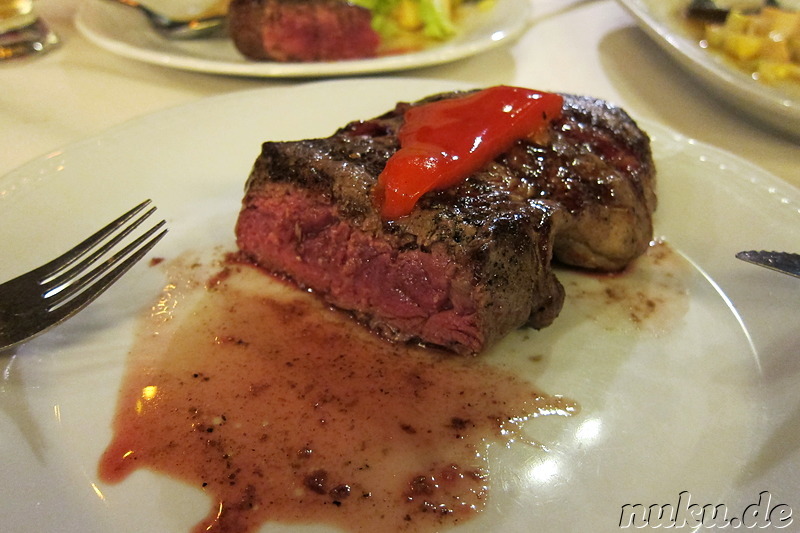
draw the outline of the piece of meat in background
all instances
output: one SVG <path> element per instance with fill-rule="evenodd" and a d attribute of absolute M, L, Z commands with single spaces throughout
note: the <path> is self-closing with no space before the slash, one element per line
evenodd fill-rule
<path fill-rule="evenodd" d="M 248 59 L 284 62 L 300 62 L 331 61 L 375 57 L 380 43 L 380 37 L 371 26 L 372 14 L 368 9 L 339 0 L 232 0 L 229 9 L 230 35 L 237 49 Z"/>

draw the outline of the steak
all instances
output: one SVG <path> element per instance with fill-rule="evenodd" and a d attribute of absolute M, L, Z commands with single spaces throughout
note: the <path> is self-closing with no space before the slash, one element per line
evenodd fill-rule
<path fill-rule="evenodd" d="M 381 218 L 371 193 L 388 158 L 398 149 L 397 132 L 409 107 L 464 93 L 446 93 L 414 103 L 400 103 L 391 111 L 374 119 L 351 122 L 327 138 L 264 143 L 250 175 L 236 229 L 237 243 L 244 257 L 315 292 L 334 306 L 348 311 L 374 331 L 391 340 L 440 346 L 459 353 L 476 354 L 518 326 L 545 327 L 555 319 L 563 304 L 564 290 L 552 271 L 553 258 L 570 265 L 599 270 L 620 270 L 647 248 L 652 236 L 655 174 L 648 138 L 624 111 L 605 102 L 585 97 L 565 96 L 562 114 L 541 138 L 518 140 L 510 149 L 457 186 L 423 195 L 410 215 L 387 221 Z"/>
<path fill-rule="evenodd" d="M 330 61 L 372 57 L 376 55 L 381 37 L 371 28 L 372 14 L 368 9 L 339 0 L 233 0 L 229 7 L 229 31 L 236 48 L 249 59 L 292 62 Z"/>

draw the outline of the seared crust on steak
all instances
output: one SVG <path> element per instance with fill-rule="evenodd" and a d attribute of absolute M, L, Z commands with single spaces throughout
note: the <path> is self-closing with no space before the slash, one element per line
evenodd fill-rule
<path fill-rule="evenodd" d="M 569 215 L 565 223 L 559 230 L 554 242 L 556 259 L 566 264 L 585 268 L 609 271 L 620 270 L 646 250 L 652 238 L 652 215 L 656 208 L 655 173 L 649 138 L 622 109 L 598 99 L 571 96 L 566 98 L 563 117 L 552 126 L 553 140 L 544 150 L 544 156 L 535 159 L 542 166 L 526 179 L 532 195 L 555 200 Z M 537 151 L 528 144 L 528 150 Z"/>
<path fill-rule="evenodd" d="M 456 187 L 424 195 L 409 215 L 388 222 L 381 219 L 371 193 L 388 158 L 398 149 L 397 133 L 408 107 L 460 94 L 449 93 L 430 97 L 415 104 L 399 103 L 394 110 L 374 119 L 350 123 L 329 138 L 265 143 L 249 178 L 236 230 L 238 246 L 248 258 L 271 271 L 283 273 L 338 307 L 350 311 L 371 328 L 391 340 L 420 342 L 444 347 L 462 353 L 476 353 L 522 324 L 538 328 L 551 324 L 563 306 L 564 290 L 552 271 L 552 258 L 581 267 L 606 270 L 619 270 L 645 250 L 652 236 L 651 214 L 655 207 L 654 170 L 647 137 L 623 111 L 598 100 L 566 95 L 562 118 L 552 123 L 546 139 L 517 141 L 507 152 Z"/>

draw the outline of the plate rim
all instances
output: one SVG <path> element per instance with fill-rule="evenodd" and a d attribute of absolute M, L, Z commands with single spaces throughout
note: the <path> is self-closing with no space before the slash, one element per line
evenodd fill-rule
<path fill-rule="evenodd" d="M 94 143 L 118 131 L 127 129 L 130 125 L 151 120 L 158 120 L 161 115 L 181 113 L 186 109 L 216 101 L 237 100 L 250 94 L 285 91 L 287 87 L 279 85 L 252 87 L 204 97 L 199 100 L 180 103 L 139 116 L 133 117 L 95 133 L 59 145 L 44 149 L 41 154 L 26 161 L 5 173 L 0 175 L 0 184 L 15 179 L 17 174 L 25 171 L 25 168 L 48 159 L 55 153 L 60 153 L 71 147 L 87 143 Z M 644 131 L 656 130 L 658 134 L 666 134 L 674 141 L 703 147 L 714 154 L 714 159 L 722 157 L 728 162 L 733 162 L 736 166 L 748 168 L 753 174 L 752 178 L 753 182 L 762 182 L 766 189 L 787 190 L 789 195 L 796 195 L 800 203 L 800 187 L 781 178 L 767 169 L 737 154 L 712 144 L 684 134 L 659 121 L 642 116 L 632 115 L 633 120 L 639 124 Z M 481 87 L 474 82 L 441 78 L 426 78 L 422 79 L 409 76 L 380 75 L 368 78 L 370 83 L 414 84 L 436 86 L 452 86 L 453 90 L 467 90 Z M 303 87 L 324 86 L 332 84 L 349 85 L 354 81 L 350 77 L 300 81 L 298 86 Z M 1 195 L 0 203 L 9 196 Z"/>
<path fill-rule="evenodd" d="M 210 58 L 197 58 L 180 54 L 148 49 L 105 34 L 92 23 L 91 16 L 101 13 L 106 14 L 119 10 L 115 18 L 124 19 L 136 17 L 136 13 L 124 14 L 124 6 L 108 5 L 98 0 L 86 0 L 80 4 L 75 17 L 75 24 L 80 33 L 94 44 L 122 57 L 175 69 L 224 75 L 270 78 L 315 78 L 335 76 L 380 73 L 407 70 L 452 62 L 494 49 L 521 36 L 530 24 L 531 6 L 527 0 L 500 0 L 492 9 L 512 9 L 515 16 L 508 19 L 512 22 L 497 29 L 489 39 L 475 40 L 471 39 L 456 45 L 446 42 L 431 48 L 413 53 L 344 61 L 304 63 L 259 62 L 244 60 L 236 62 Z"/>
<path fill-rule="evenodd" d="M 800 140 L 800 99 L 795 99 L 790 95 L 757 81 L 731 66 L 726 65 L 722 59 L 715 58 L 709 51 L 703 49 L 687 35 L 674 29 L 665 18 L 656 13 L 650 6 L 654 0 L 617 0 L 618 4 L 634 17 L 640 28 L 687 71 L 737 109 L 742 111 L 762 124 L 766 124 L 795 138 Z M 672 0 L 669 5 L 677 7 L 682 0 Z"/>

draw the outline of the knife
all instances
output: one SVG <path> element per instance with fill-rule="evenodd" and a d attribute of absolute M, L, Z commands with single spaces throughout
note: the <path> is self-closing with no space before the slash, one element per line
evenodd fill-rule
<path fill-rule="evenodd" d="M 743 251 L 736 254 L 737 258 L 744 261 L 761 266 L 796 277 L 800 277 L 800 254 L 794 253 L 770 251 Z"/>

